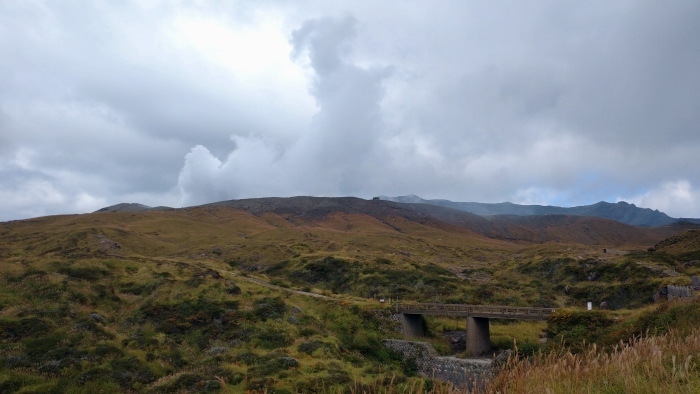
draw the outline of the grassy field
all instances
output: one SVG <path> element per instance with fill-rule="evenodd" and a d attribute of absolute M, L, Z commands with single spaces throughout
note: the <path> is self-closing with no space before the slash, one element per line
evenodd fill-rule
<path fill-rule="evenodd" d="M 167 212 L 123 213 L 57 216 L 0 224 L 0 392 L 37 393 L 160 392 L 258 392 L 281 393 L 312 392 L 455 392 L 448 384 L 421 378 L 400 357 L 382 346 L 381 339 L 401 337 L 400 326 L 389 303 L 379 304 L 378 298 L 409 301 L 564 307 L 559 320 L 547 323 L 493 322 L 491 329 L 495 349 L 516 348 L 523 354 L 537 354 L 539 333 L 546 329 L 555 336 L 551 342 L 570 344 L 537 357 L 514 361 L 491 389 L 503 392 L 547 388 L 555 392 L 603 390 L 603 386 L 590 386 L 602 376 L 615 376 L 615 369 L 575 375 L 579 381 L 554 385 L 545 377 L 578 365 L 587 371 L 622 360 L 634 360 L 635 348 L 661 355 L 651 379 L 662 379 L 657 388 L 682 391 L 697 383 L 688 373 L 697 370 L 698 351 L 680 349 L 680 340 L 697 341 L 697 332 L 688 330 L 700 317 L 672 306 L 661 312 L 649 305 L 651 293 L 666 283 L 689 284 L 689 277 L 700 272 L 700 265 L 693 263 L 695 237 L 663 245 L 655 251 L 605 255 L 599 246 L 559 244 L 524 244 L 493 240 L 453 228 L 436 228 L 396 218 L 390 226 L 359 214 L 335 214 L 320 222 L 299 222 L 274 214 L 256 216 L 237 210 L 211 207 Z M 463 320 L 428 317 L 429 340 L 443 355 L 451 352 L 441 332 L 465 328 Z M 586 301 L 605 301 L 616 311 L 603 313 L 594 331 L 577 314 Z M 648 331 L 666 336 L 623 342 Z M 648 368 L 642 363 L 633 378 L 641 381 Z M 292 291 L 312 292 L 326 297 L 312 297 Z M 582 343 L 599 342 L 595 352 Z M 677 331 L 668 331 L 670 324 L 680 326 Z M 261 285 L 250 278 L 274 285 Z M 503 385 L 511 379 L 516 386 Z"/>

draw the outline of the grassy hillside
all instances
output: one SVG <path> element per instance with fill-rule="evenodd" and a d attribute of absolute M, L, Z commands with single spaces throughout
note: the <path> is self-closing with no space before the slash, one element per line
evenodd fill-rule
<path fill-rule="evenodd" d="M 48 217 L 0 224 L 0 392 L 187 392 L 263 390 L 270 392 L 319 392 L 336 386 L 371 391 L 379 387 L 418 387 L 427 383 L 413 376 L 415 370 L 379 344 L 381 339 L 401 336 L 398 322 L 389 305 L 377 302 L 380 297 L 414 301 L 580 307 L 587 301 L 606 301 L 624 317 L 628 308 L 645 306 L 659 286 L 670 283 L 687 284 L 700 267 L 693 263 L 697 233 L 679 234 L 672 248 L 659 239 L 655 251 L 645 251 L 651 244 L 639 242 L 636 253 L 620 249 L 604 254 L 599 244 L 511 242 L 489 238 L 451 223 L 404 215 L 373 216 L 357 211 L 303 215 L 211 206 L 180 210 L 106 213 Z M 535 344 L 543 323 L 496 323 L 492 327 L 496 347 L 512 347 L 514 337 L 520 343 Z M 463 323 L 450 318 L 429 318 L 428 325 L 439 352 L 450 352 L 441 330 L 459 329 Z"/>
<path fill-rule="evenodd" d="M 328 301 L 272 290 L 252 284 L 227 272 L 211 270 L 207 265 L 164 259 L 130 258 L 86 259 L 78 260 L 24 260 L 10 267 L 3 263 L 2 310 L 0 317 L 0 335 L 3 363 L 0 372 L 0 392 L 60 392 L 68 388 L 86 393 L 125 390 L 168 392 L 183 390 L 194 392 L 218 391 L 223 381 L 229 388 L 248 389 L 277 388 L 277 392 L 328 387 L 337 384 L 347 384 L 361 376 L 367 381 L 401 372 L 403 365 L 379 346 L 379 338 L 397 336 L 396 324 L 385 324 L 390 313 L 380 308 L 352 307 L 341 300 Z"/>

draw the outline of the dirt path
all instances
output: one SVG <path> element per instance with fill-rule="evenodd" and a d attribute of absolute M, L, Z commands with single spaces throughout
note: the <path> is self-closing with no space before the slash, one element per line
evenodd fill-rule
<path fill-rule="evenodd" d="M 286 288 L 271 284 L 263 280 L 247 276 L 237 275 L 236 274 L 236 278 L 260 285 L 277 290 L 293 293 L 301 295 L 330 300 L 341 300 L 339 299 L 315 293 L 297 290 Z M 343 299 L 344 301 L 355 302 L 357 301 Z M 227 272 L 234 274 L 229 271 Z"/>

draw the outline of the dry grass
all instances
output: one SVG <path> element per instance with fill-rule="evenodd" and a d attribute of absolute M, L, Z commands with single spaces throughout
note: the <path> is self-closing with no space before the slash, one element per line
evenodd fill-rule
<path fill-rule="evenodd" d="M 690 334 L 684 335 L 674 331 L 664 335 L 633 339 L 627 343 L 621 343 L 608 352 L 603 351 L 594 344 L 590 346 L 587 351 L 579 354 L 563 351 L 541 354 L 533 358 L 519 361 L 511 360 L 505 370 L 489 383 L 488 392 L 501 393 L 700 393 L 700 366 L 697 361 L 700 356 L 700 329 L 694 329 Z"/>
<path fill-rule="evenodd" d="M 575 354 L 563 350 L 538 355 L 532 358 L 519 360 L 515 357 L 510 360 L 500 374 L 491 380 L 485 388 L 470 392 L 456 388 L 448 383 L 436 382 L 430 387 L 426 387 L 425 381 L 414 381 L 409 384 L 397 385 L 392 382 L 377 381 L 369 385 L 354 384 L 346 388 L 326 391 L 330 393 L 372 394 L 427 393 L 432 394 L 539 393 L 700 393 L 700 329 L 695 329 L 686 336 L 674 331 L 664 335 L 632 339 L 627 343 L 621 343 L 608 351 L 601 349 L 594 344 L 589 346 L 586 352 Z"/>

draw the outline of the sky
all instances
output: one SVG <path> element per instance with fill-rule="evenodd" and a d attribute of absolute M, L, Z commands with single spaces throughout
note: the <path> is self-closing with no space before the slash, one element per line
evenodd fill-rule
<path fill-rule="evenodd" d="M 679 217 L 700 217 L 700 22 L 700 2 L 694 0 L 654 1 L 449 1 L 343 1 L 198 1 L 0 0 L 0 221 L 58 214 L 84 213 L 122 202 L 179 207 L 231 199 L 293 195 L 370 197 L 407 195 L 465 201 L 573 206 L 622 200 Z"/>

